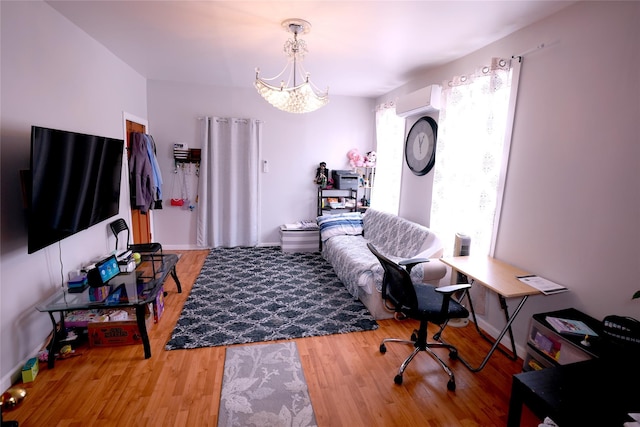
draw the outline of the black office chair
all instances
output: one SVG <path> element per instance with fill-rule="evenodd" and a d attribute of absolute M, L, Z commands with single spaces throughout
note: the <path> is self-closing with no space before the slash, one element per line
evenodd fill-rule
<path fill-rule="evenodd" d="M 130 244 L 130 230 L 124 219 L 120 218 L 110 223 L 109 225 L 116 239 L 115 250 L 118 251 L 119 243 L 119 237 L 122 232 L 126 231 L 127 236 L 126 243 L 126 249 L 135 252 L 140 253 L 141 257 L 146 257 L 151 260 L 152 266 L 152 270 L 154 277 L 156 273 L 155 268 L 155 264 L 158 259 L 162 261 L 162 256 L 158 257 L 154 256 L 158 254 L 162 255 L 162 245 L 156 242 L 136 244 Z"/>
<path fill-rule="evenodd" d="M 429 261 L 425 259 L 413 259 L 396 263 L 383 255 L 369 242 L 368 247 L 380 262 L 384 270 L 382 289 L 382 295 L 387 308 L 409 318 L 415 319 L 420 321 L 419 329 L 413 331 L 410 340 L 391 338 L 384 339 L 380 346 L 380 353 L 386 353 L 386 342 L 396 342 L 410 344 L 415 347 L 413 351 L 403 363 L 394 379 L 395 384 L 401 385 L 403 381 L 403 373 L 418 352 L 425 351 L 437 361 L 449 376 L 447 387 L 449 391 L 454 391 L 456 387 L 454 374 L 446 364 L 432 349 L 437 348 L 447 348 L 449 352 L 449 358 L 457 359 L 457 350 L 454 346 L 439 342 L 428 342 L 427 335 L 427 326 L 429 321 L 440 326 L 452 318 L 466 318 L 469 314 L 467 309 L 451 298 L 452 294 L 460 290 L 470 288 L 470 284 L 463 284 L 441 287 L 437 287 L 425 284 L 413 284 L 409 273 L 415 265 Z"/>

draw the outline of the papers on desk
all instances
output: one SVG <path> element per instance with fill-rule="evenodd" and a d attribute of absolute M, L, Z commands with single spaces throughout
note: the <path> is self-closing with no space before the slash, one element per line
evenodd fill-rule
<path fill-rule="evenodd" d="M 562 292 L 568 291 L 569 290 L 565 287 L 556 283 L 543 278 L 536 275 L 528 275 L 524 276 L 518 276 L 517 278 L 522 282 L 539 290 L 545 295 L 550 295 Z"/>

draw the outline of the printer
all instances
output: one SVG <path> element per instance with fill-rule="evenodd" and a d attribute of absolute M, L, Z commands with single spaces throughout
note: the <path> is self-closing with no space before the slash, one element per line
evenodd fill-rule
<path fill-rule="evenodd" d="M 359 185 L 359 180 L 360 178 L 358 174 L 349 170 L 332 170 L 332 176 L 334 183 L 334 188 L 339 189 L 346 189 L 357 190 Z"/>

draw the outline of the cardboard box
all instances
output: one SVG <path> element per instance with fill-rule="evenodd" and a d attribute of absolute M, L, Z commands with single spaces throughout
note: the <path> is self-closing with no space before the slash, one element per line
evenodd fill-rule
<path fill-rule="evenodd" d="M 39 371 L 39 364 L 38 359 L 34 357 L 28 360 L 22 369 L 22 379 L 24 383 L 30 382 L 34 381 L 34 380 L 37 375 Z"/>
<path fill-rule="evenodd" d="M 153 317 L 154 323 L 158 323 L 160 318 L 161 317 L 164 310 L 164 287 L 162 286 L 159 291 L 153 304 Z"/>
<path fill-rule="evenodd" d="M 125 321 L 90 322 L 88 325 L 89 341 L 91 347 L 115 346 L 141 344 L 142 340 L 135 316 L 135 308 L 131 307 L 126 309 L 129 313 L 129 320 Z M 146 309 L 145 324 L 148 331 L 152 323 L 151 318 L 151 312 L 152 308 L 147 305 Z"/>

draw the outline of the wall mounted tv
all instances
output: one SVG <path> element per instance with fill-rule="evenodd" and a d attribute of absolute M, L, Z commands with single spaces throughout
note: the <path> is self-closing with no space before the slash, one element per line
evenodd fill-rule
<path fill-rule="evenodd" d="M 28 212 L 28 253 L 30 254 L 118 214 L 124 140 L 32 126 L 31 133 L 30 190 Z"/>

